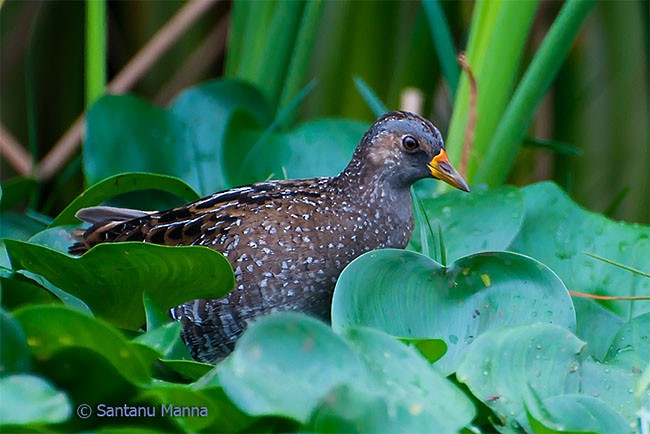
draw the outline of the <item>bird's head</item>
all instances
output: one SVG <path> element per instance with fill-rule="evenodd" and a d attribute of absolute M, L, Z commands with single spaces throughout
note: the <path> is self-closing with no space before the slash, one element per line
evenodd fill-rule
<path fill-rule="evenodd" d="M 452 186 L 465 191 L 469 191 L 469 187 L 463 177 L 451 164 L 448 159 L 441 134 L 431 122 L 418 115 L 402 111 L 388 113 L 380 117 L 365 134 L 359 146 L 356 151 L 354 160 L 358 160 L 370 173 L 381 174 L 385 181 L 390 182 L 399 187 L 408 187 L 418 180 L 432 177 L 443 181 Z"/>

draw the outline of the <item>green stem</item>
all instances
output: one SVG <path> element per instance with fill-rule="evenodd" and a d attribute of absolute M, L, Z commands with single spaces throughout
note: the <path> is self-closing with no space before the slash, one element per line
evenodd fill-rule
<path fill-rule="evenodd" d="M 88 107 L 98 98 L 104 93 L 106 82 L 106 4 L 105 0 L 87 0 L 86 3 L 86 75 L 86 107 Z"/>
<path fill-rule="evenodd" d="M 319 23 L 323 6 L 322 0 L 312 0 L 305 5 L 293 52 L 288 69 L 281 96 L 278 105 L 278 113 L 288 106 L 298 94 L 304 85 L 308 73 L 312 52 L 313 45 L 319 28 Z M 289 123 L 296 116 L 295 111 L 288 119 Z"/>
<path fill-rule="evenodd" d="M 577 35 L 586 16 L 595 4 L 595 0 L 567 0 L 531 63 L 505 112 L 476 174 L 474 183 L 485 183 L 491 186 L 499 185 L 504 182 L 514 162 L 523 138 L 532 120 L 534 113 L 565 59 L 574 40 Z"/>
<path fill-rule="evenodd" d="M 450 30 L 442 9 L 438 0 L 423 0 L 423 7 L 427 17 L 434 47 L 436 51 L 441 67 L 442 72 L 450 92 L 450 99 L 454 99 L 458 83 L 459 71 L 459 67 L 456 61 L 456 50 L 453 43 Z"/>

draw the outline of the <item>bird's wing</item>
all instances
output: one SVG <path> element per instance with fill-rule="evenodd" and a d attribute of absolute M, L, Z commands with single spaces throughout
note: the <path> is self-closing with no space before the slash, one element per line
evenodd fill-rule
<path fill-rule="evenodd" d="M 295 195 L 320 195 L 318 187 L 323 184 L 304 181 L 273 181 L 254 184 L 217 193 L 189 204 L 165 211 L 153 212 L 103 206 L 82 209 L 77 214 L 77 218 L 93 224 L 87 230 L 72 232 L 78 242 L 69 248 L 69 253 L 80 255 L 84 253 L 96 244 L 120 241 L 141 241 L 165 245 L 223 245 L 231 228 L 240 227 L 248 215 L 254 215 L 276 200 Z"/>

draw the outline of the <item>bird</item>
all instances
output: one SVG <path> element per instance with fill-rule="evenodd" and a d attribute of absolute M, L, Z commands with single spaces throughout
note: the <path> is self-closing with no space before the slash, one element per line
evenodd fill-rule
<path fill-rule="evenodd" d="M 469 193 L 467 182 L 449 161 L 440 131 L 428 120 L 411 112 L 395 111 L 380 116 L 363 135 L 348 165 L 338 176 L 291 180 L 272 180 L 230 189 L 166 211 L 144 211 L 103 206 L 81 209 L 76 216 L 92 225 L 76 234 L 77 242 L 68 249 L 70 253 L 80 255 L 96 245 L 104 242 L 135 241 L 174 246 L 197 245 L 207 246 L 223 254 L 232 266 L 236 287 L 226 296 L 219 299 L 190 301 L 169 310 L 171 318 L 182 323 L 181 336 L 194 360 L 215 364 L 232 353 L 239 337 L 249 325 L 262 315 L 282 311 L 298 311 L 329 322 L 333 290 L 340 273 L 353 259 L 370 250 L 386 248 L 406 248 L 413 230 L 414 220 L 410 186 L 420 179 L 435 178 Z"/>

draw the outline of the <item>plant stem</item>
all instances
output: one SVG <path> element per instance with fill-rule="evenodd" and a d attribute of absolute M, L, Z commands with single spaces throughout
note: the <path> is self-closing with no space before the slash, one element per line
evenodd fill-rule
<path fill-rule="evenodd" d="M 565 59 L 574 40 L 577 35 L 586 16 L 595 4 L 595 0 L 567 0 L 531 63 L 505 112 L 497 129 L 489 145 L 474 179 L 474 183 L 485 183 L 492 187 L 503 183 L 513 164 L 523 138 L 531 122 L 534 113 Z"/>
<path fill-rule="evenodd" d="M 456 60 L 456 50 L 453 43 L 450 30 L 442 9 L 438 0 L 423 0 L 423 7 L 428 21 L 434 47 L 436 51 L 441 67 L 442 72 L 449 89 L 450 99 L 454 99 L 458 83 L 459 69 Z"/>
<path fill-rule="evenodd" d="M 98 98 L 104 93 L 106 82 L 106 4 L 105 0 L 87 0 L 86 5 L 86 107 L 88 107 Z"/>

